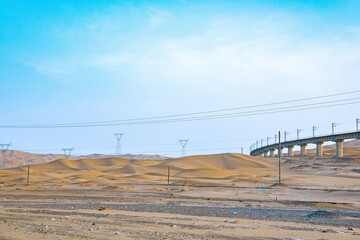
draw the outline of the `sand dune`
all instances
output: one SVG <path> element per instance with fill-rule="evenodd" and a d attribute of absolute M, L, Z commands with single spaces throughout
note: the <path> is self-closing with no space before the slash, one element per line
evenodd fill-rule
<path fill-rule="evenodd" d="M 278 179 L 278 160 L 274 158 L 258 158 L 240 154 L 229 153 L 222 154 L 191 156 L 182 158 L 163 160 L 138 160 L 119 158 L 93 159 L 83 159 L 77 160 L 61 159 L 49 163 L 30 165 L 30 186 L 46 187 L 47 186 L 63 188 L 74 187 L 97 187 L 101 188 L 116 187 L 130 183 L 153 184 L 167 184 L 168 167 L 170 171 L 170 183 L 182 185 L 224 185 L 254 187 L 260 187 L 262 183 L 267 186 L 276 183 Z M 351 189 L 360 189 L 360 162 L 355 159 L 345 159 L 341 160 L 333 159 L 292 159 L 284 158 L 282 165 L 282 181 L 293 186 L 309 187 L 341 187 Z M 13 186 L 26 184 L 27 167 L 18 167 L 11 169 L 0 170 L 1 181 L 0 186 Z"/>
<path fill-rule="evenodd" d="M 172 182 L 191 184 L 202 183 L 208 181 L 212 184 L 240 184 L 243 182 L 238 179 L 246 179 L 246 183 L 253 182 L 253 183 L 261 181 L 263 177 L 269 177 L 269 173 L 276 173 L 276 159 L 262 159 L 239 154 L 218 154 L 213 155 L 194 156 L 176 159 L 160 160 L 134 160 L 119 158 L 95 159 L 83 159 L 77 160 L 61 159 L 48 163 L 31 165 L 30 174 L 32 184 L 46 184 L 64 186 L 68 184 L 81 185 L 96 185 L 98 186 L 115 185 L 123 183 L 140 182 L 147 183 L 159 183 L 163 184 L 167 182 L 168 167 L 170 170 L 170 177 Z M 4 184 L 24 184 L 27 171 L 27 167 L 19 167 L 0 171 Z"/>
<path fill-rule="evenodd" d="M 5 168 L 10 168 L 27 165 L 47 163 L 60 159 L 64 158 L 64 154 L 38 154 L 20 151 L 14 150 L 9 150 L 5 152 L 0 152 L 0 166 L 5 166 Z M 167 159 L 167 157 L 161 155 L 133 154 L 124 154 L 119 157 L 127 159 L 146 160 L 152 159 L 156 160 L 160 160 Z M 83 159 L 97 159 L 112 158 L 116 157 L 112 155 L 98 154 L 92 154 L 90 155 L 75 156 L 71 156 L 68 158 L 74 160 Z"/>

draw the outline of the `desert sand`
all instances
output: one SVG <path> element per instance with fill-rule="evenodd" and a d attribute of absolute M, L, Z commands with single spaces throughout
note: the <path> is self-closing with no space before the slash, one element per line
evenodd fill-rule
<path fill-rule="evenodd" d="M 45 154 L 33 153 L 15 150 L 8 150 L 6 151 L 0 151 L 0 163 L 3 168 L 11 168 L 28 165 L 39 164 L 51 162 L 66 157 L 62 154 Z M 168 157 L 160 155 L 139 154 L 133 155 L 135 154 L 124 154 L 118 157 L 129 159 L 145 160 L 148 159 L 163 160 L 168 158 Z M 115 157 L 114 155 L 102 154 L 91 154 L 89 155 L 79 155 L 81 156 L 73 155 L 69 156 L 68 159 L 76 160 L 89 158 L 94 159 L 99 159 Z"/>
<path fill-rule="evenodd" d="M 259 158 L 235 153 L 195 156 L 162 160 L 137 160 L 121 158 L 89 159 L 72 160 L 61 159 L 48 163 L 31 165 L 29 183 L 27 184 L 27 166 L 0 170 L 0 239 L 360 239 L 360 158 L 358 141 L 353 141 L 346 144 L 345 157 L 339 160 L 334 157 L 334 149 L 330 146 L 325 149 L 325 158 L 315 159 L 310 153 L 308 157 L 282 158 L 281 175 L 282 184 L 278 185 L 278 160 L 274 158 Z"/>

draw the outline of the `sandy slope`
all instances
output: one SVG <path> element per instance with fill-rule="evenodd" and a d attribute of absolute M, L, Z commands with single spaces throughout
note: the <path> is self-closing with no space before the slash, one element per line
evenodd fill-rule
<path fill-rule="evenodd" d="M 206 155 L 164 160 L 135 160 L 119 158 L 70 160 L 62 159 L 44 164 L 31 165 L 30 172 L 30 181 L 32 186 L 44 187 L 49 186 L 66 187 L 84 187 L 88 186 L 102 188 L 111 187 L 116 188 L 121 185 L 127 183 L 156 184 L 167 184 L 168 170 L 170 171 L 170 183 L 180 185 L 191 185 L 214 186 L 218 185 L 250 187 L 270 186 L 278 181 L 278 159 L 258 158 L 240 154 L 229 154 Z M 289 159 L 285 157 L 282 163 L 282 178 L 284 183 L 294 186 L 308 188 L 316 187 L 325 188 L 360 189 L 360 160 L 354 159 L 303 159 L 297 158 Z M 27 173 L 27 167 L 19 167 L 12 169 L 0 170 L 1 184 L 5 186 L 23 185 L 26 181 Z"/>
<path fill-rule="evenodd" d="M 253 185 L 260 181 L 271 182 L 276 171 L 276 159 L 261 159 L 239 154 L 218 154 L 216 155 L 194 156 L 176 159 L 160 160 L 134 160 L 119 158 L 95 159 L 86 159 L 74 160 L 62 159 L 44 164 L 31 165 L 30 174 L 31 184 L 40 185 L 49 185 L 66 186 L 70 185 L 107 186 L 109 185 L 116 186 L 120 183 L 167 183 L 168 167 L 170 171 L 170 179 L 172 183 L 183 184 L 196 184 L 198 183 L 216 185 L 226 184 L 239 185 L 251 183 Z M 0 175 L 4 184 L 23 184 L 25 180 L 27 172 L 27 167 L 19 167 L 12 169 L 0 170 Z"/>

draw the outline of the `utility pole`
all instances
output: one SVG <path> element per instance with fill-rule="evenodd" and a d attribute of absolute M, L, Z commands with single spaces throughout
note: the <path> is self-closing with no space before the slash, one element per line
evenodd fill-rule
<path fill-rule="evenodd" d="M 117 141 L 116 144 L 115 155 L 117 156 L 121 155 L 121 139 L 124 134 L 125 133 L 114 133 L 114 137 L 115 136 Z"/>
<path fill-rule="evenodd" d="M 5 165 L 5 160 L 6 162 L 5 157 L 5 155 L 7 151 L 8 151 L 10 146 L 11 146 L 11 143 L 7 143 L 9 144 L 0 144 L 1 152 L 2 152 L 3 164 L 3 168 L 4 170 L 6 166 Z"/>
<path fill-rule="evenodd" d="M 279 177 L 278 181 L 280 185 L 281 183 L 281 133 L 279 130 L 278 134 L 279 138 L 279 143 L 278 156 L 279 160 L 278 164 L 279 170 L 278 169 L 279 173 Z"/>
<path fill-rule="evenodd" d="M 75 149 L 73 147 L 71 148 L 62 148 L 62 150 L 64 153 L 65 158 L 67 159 L 71 156 L 71 152 Z"/>
<path fill-rule="evenodd" d="M 257 139 L 256 144 L 256 149 L 258 149 L 259 141 Z"/>
<path fill-rule="evenodd" d="M 243 146 L 241 149 L 241 154 L 243 154 Z"/>
<path fill-rule="evenodd" d="M 318 130 L 319 128 L 319 126 L 313 126 L 312 129 L 313 133 L 313 137 L 315 137 L 315 130 Z"/>
<path fill-rule="evenodd" d="M 359 132 L 359 126 L 360 120 L 358 117 L 356 120 L 356 131 Z"/>
<path fill-rule="evenodd" d="M 31 183 L 30 182 L 30 165 L 28 165 L 27 170 L 27 184 Z"/>
<path fill-rule="evenodd" d="M 263 147 L 263 145 L 264 139 L 261 139 L 261 147 Z"/>
<path fill-rule="evenodd" d="M 276 133 L 274 136 L 274 142 L 276 145 L 278 136 Z"/>
<path fill-rule="evenodd" d="M 167 184 L 170 185 L 170 166 L 168 166 L 168 171 L 167 176 L 168 174 L 167 179 Z"/>
<path fill-rule="evenodd" d="M 334 133 L 335 127 L 339 126 L 339 123 L 332 123 L 332 135 L 334 135 Z"/>
<path fill-rule="evenodd" d="M 186 154 L 186 146 L 189 140 L 190 139 L 179 139 L 178 141 L 180 142 L 182 149 L 182 156 L 184 157 Z"/>
<path fill-rule="evenodd" d="M 284 142 L 288 141 L 287 140 L 287 135 L 290 135 L 290 132 L 284 131 Z"/>
<path fill-rule="evenodd" d="M 269 144 L 270 139 L 271 141 L 271 137 L 267 137 L 267 147 Z"/>
<path fill-rule="evenodd" d="M 303 129 L 297 129 L 297 139 L 298 141 L 300 137 L 299 137 L 301 132 L 303 132 Z"/>

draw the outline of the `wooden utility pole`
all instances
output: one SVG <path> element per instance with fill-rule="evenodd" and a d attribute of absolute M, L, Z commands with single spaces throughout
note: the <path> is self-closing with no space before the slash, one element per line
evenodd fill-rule
<path fill-rule="evenodd" d="M 30 180 L 30 165 L 28 165 L 27 178 L 27 184 L 29 184 Z"/>
<path fill-rule="evenodd" d="M 167 182 L 169 186 L 170 183 L 170 166 L 168 166 L 168 175 Z"/>
<path fill-rule="evenodd" d="M 279 177 L 278 181 L 280 185 L 281 183 L 281 132 L 279 131 L 278 135 L 279 139 L 279 143 L 278 156 L 279 160 L 278 165 Z"/>

